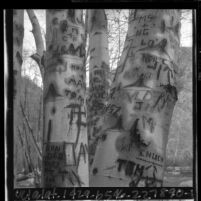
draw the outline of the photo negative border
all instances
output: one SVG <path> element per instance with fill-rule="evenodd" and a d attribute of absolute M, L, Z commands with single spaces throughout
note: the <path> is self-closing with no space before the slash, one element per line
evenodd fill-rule
<path fill-rule="evenodd" d="M 53 193 L 58 191 L 58 195 L 71 191 L 77 194 L 73 197 L 66 197 L 63 199 L 88 199 L 92 200 L 103 199 L 128 199 L 145 199 L 144 194 L 148 195 L 147 199 L 184 199 L 192 197 L 196 200 L 198 200 L 198 155 L 197 150 L 198 146 L 197 113 L 198 106 L 197 93 L 197 86 L 198 74 L 201 72 L 200 67 L 197 72 L 198 65 L 201 66 L 199 62 L 200 60 L 200 52 L 197 50 L 201 47 L 199 42 L 197 46 L 198 41 L 200 42 L 200 36 L 198 40 L 198 34 L 201 35 L 200 29 L 198 33 L 200 23 L 198 21 L 201 15 L 200 4 L 196 1 L 188 0 L 166 1 L 162 2 L 156 1 L 147 1 L 143 0 L 141 1 L 129 0 L 111 1 L 108 4 L 105 0 L 102 4 L 94 3 L 90 3 L 92 0 L 75 2 L 76 0 L 70 4 L 68 2 L 68 7 L 77 8 L 89 9 L 92 8 L 102 8 L 106 9 L 117 8 L 125 9 L 130 8 L 156 8 L 177 9 L 175 8 L 184 9 L 193 9 L 193 82 L 193 153 L 193 187 L 177 188 L 179 187 L 171 188 L 128 188 L 96 188 L 92 187 L 86 188 L 73 188 L 33 189 L 14 189 L 13 186 L 13 145 L 13 92 L 13 77 L 12 79 L 13 71 L 12 66 L 13 66 L 12 35 L 13 31 L 12 24 L 12 9 L 6 9 L 4 17 L 6 28 L 4 38 L 6 41 L 7 51 L 3 53 L 6 54 L 8 68 L 7 69 L 8 73 L 4 74 L 5 84 L 5 92 L 4 97 L 7 104 L 5 109 L 6 113 L 5 122 L 6 126 L 5 141 L 5 153 L 4 157 L 6 170 L 5 175 L 5 194 L 8 200 L 23 200 L 18 195 L 24 195 L 23 199 L 33 198 L 32 195 L 35 192 L 34 196 L 41 196 L 46 194 L 52 200 L 57 200 L 56 196 L 50 197 L 56 194 Z M 177 197 L 175 193 L 177 190 L 187 192 L 186 196 Z M 86 190 L 90 191 L 89 195 L 96 195 L 99 193 L 103 193 L 103 197 L 91 196 L 87 196 Z M 135 198 L 131 191 L 138 192 L 139 196 Z M 167 192 L 163 196 L 159 196 L 163 191 Z M 40 199 L 47 199 L 49 198 L 44 196 Z M 74 195 L 66 193 L 67 196 Z M 66 2 L 63 6 L 67 6 Z M 132 197 L 128 197 L 129 193 Z M 155 189 L 156 194 L 153 194 Z M 119 193 L 117 192 L 123 192 L 123 194 Z M 114 195 L 111 197 L 108 195 Z M 151 189 L 152 193 L 150 193 Z"/>

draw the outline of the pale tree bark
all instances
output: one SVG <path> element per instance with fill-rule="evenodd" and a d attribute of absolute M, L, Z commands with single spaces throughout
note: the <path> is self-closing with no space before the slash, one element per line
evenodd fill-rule
<path fill-rule="evenodd" d="M 31 54 L 31 58 L 35 60 L 37 63 L 39 67 L 41 74 L 42 80 L 44 77 L 44 57 L 45 49 L 43 40 L 41 30 L 40 25 L 36 16 L 33 10 L 32 9 L 28 9 L 26 10 L 28 15 L 33 28 L 32 31 L 35 40 L 36 48 L 36 53 L 32 55 Z"/>
<path fill-rule="evenodd" d="M 153 186 L 157 187 L 162 186 L 166 153 L 166 148 L 173 109 L 177 99 L 177 90 L 176 85 L 178 66 L 178 59 L 180 35 L 180 10 L 143 10 L 132 10 L 129 19 L 129 27 L 123 51 L 110 94 L 110 104 L 108 104 L 108 111 L 104 121 L 104 129 L 102 134 L 104 137 L 100 142 L 96 152 L 92 169 L 92 186 L 121 186 L 126 187 Z"/>
<path fill-rule="evenodd" d="M 83 65 L 85 54 L 85 45 L 84 26 L 82 16 L 82 10 L 65 9 L 46 10 L 46 46 L 45 63 L 44 86 L 44 122 L 43 145 L 43 163 L 42 182 L 44 187 L 67 187 L 88 186 L 88 145 L 86 125 L 85 90 L 86 92 L 86 72 Z"/>
<path fill-rule="evenodd" d="M 95 10 L 88 10 L 88 20 L 89 46 L 89 92 L 87 108 L 88 114 L 87 116 L 89 141 L 89 164 L 92 164 L 95 151 L 97 143 L 97 138 L 99 134 L 102 129 L 104 109 L 106 104 L 106 102 L 108 95 L 109 81 L 108 83 L 109 75 L 109 54 L 108 50 L 107 27 L 107 20 L 104 9 L 97 9 Z"/>
<path fill-rule="evenodd" d="M 14 93 L 13 91 L 14 99 L 14 115 L 13 113 L 14 119 L 14 140 L 17 140 L 17 138 L 16 138 L 18 130 L 17 131 L 18 123 L 18 111 L 20 96 L 20 88 L 21 72 L 21 68 L 23 60 L 22 59 L 22 49 L 24 33 L 24 10 L 13 10 L 13 81 Z M 14 176 L 16 176 L 17 170 L 17 166 L 16 166 L 18 158 L 18 156 L 16 156 L 17 151 L 16 148 L 18 147 L 14 146 Z M 14 187 L 15 185 L 15 178 L 14 180 Z"/>

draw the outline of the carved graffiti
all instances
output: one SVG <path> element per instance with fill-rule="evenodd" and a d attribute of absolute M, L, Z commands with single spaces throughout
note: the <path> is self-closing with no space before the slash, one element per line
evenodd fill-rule
<path fill-rule="evenodd" d="M 74 75 L 72 77 L 68 78 L 64 78 L 64 82 L 68 85 L 72 85 L 73 86 L 77 89 L 77 88 L 81 88 L 85 87 L 85 83 L 84 82 L 82 78 L 82 80 L 78 79 L 76 79 Z"/>
<path fill-rule="evenodd" d="M 160 155 L 152 152 L 148 150 L 141 150 L 139 153 L 139 157 L 146 158 L 153 160 L 157 162 L 163 163 L 164 162 L 164 158 Z"/>
<path fill-rule="evenodd" d="M 74 56 L 83 57 L 85 56 L 85 49 L 84 44 L 81 44 L 76 47 L 72 44 L 71 44 L 67 47 L 66 45 L 58 46 L 56 48 L 53 53 L 57 55 L 59 54 L 63 55 L 61 54 L 66 54 Z"/>
<path fill-rule="evenodd" d="M 114 104 L 107 104 L 109 105 L 105 105 L 104 109 L 106 112 L 111 114 L 115 116 L 119 116 L 121 108 L 121 107 Z"/>
<path fill-rule="evenodd" d="M 83 65 L 73 64 L 73 62 L 70 66 L 71 70 L 75 71 L 79 71 L 84 72 L 85 70 L 84 66 Z"/>
<path fill-rule="evenodd" d="M 67 20 L 62 20 L 60 23 L 59 28 L 56 26 L 54 26 L 58 24 L 58 22 L 55 18 L 52 20 L 53 26 L 50 26 L 51 40 L 51 42 L 47 49 L 50 51 L 53 57 L 57 57 L 59 55 L 67 54 L 69 55 L 81 57 L 85 56 L 85 47 L 83 42 L 82 42 L 84 38 L 82 33 L 80 33 L 79 29 L 80 28 L 75 26 L 69 25 Z M 59 38 L 60 34 L 61 35 L 61 39 Z M 76 43 L 79 41 L 79 44 Z M 59 40 L 62 40 L 62 44 L 61 41 Z"/>
<path fill-rule="evenodd" d="M 147 147 L 149 146 L 151 142 L 145 138 L 144 137 L 143 133 L 142 132 L 144 131 L 140 128 L 139 124 L 139 120 L 141 120 L 137 118 L 134 122 L 130 129 L 130 135 L 131 143 L 136 143 L 134 144 L 138 147 L 144 146 L 142 147 Z"/>
<path fill-rule="evenodd" d="M 158 170 L 157 166 L 150 164 L 152 165 L 145 164 L 147 165 L 141 165 L 135 162 L 127 160 L 121 159 L 117 159 L 117 171 L 119 172 L 123 171 L 127 177 L 131 178 L 131 180 L 129 184 L 130 187 L 136 187 L 141 185 L 147 187 L 160 187 L 162 184 L 163 183 L 161 179 L 158 178 L 157 174 Z M 148 171 L 150 176 L 147 176 Z"/>
<path fill-rule="evenodd" d="M 67 89 L 64 90 L 65 95 L 70 99 L 68 100 L 77 100 L 81 106 L 82 105 L 84 104 L 84 99 L 82 95 L 79 95 L 77 91 L 74 91 Z"/>
<path fill-rule="evenodd" d="M 157 112 L 161 112 L 167 105 L 170 101 L 174 100 L 174 98 L 176 95 L 176 90 L 175 92 L 174 87 L 171 91 L 171 92 L 172 94 L 166 92 L 168 91 L 167 90 L 161 91 L 142 90 L 137 90 L 133 93 L 127 93 L 127 100 L 131 103 L 133 103 L 133 110 L 136 111 Z M 175 95 L 173 98 L 172 95 L 173 94 L 175 94 Z"/>
<path fill-rule="evenodd" d="M 143 181 L 146 187 L 150 186 L 149 187 L 153 186 L 158 187 L 156 186 L 161 186 L 163 180 L 157 179 L 156 172 L 157 174 L 157 167 L 153 165 L 149 165 L 147 166 L 136 163 L 135 162 L 122 159 L 117 159 L 117 171 L 120 172 L 123 170 L 126 176 L 130 178 L 131 178 L 131 180 L 129 184 L 130 187 L 136 187 L 140 184 L 139 183 Z M 151 170 L 152 172 L 152 177 L 145 176 L 145 172 Z"/>
<path fill-rule="evenodd" d="M 80 186 L 84 184 L 81 180 L 77 172 L 77 168 L 79 164 L 81 157 L 83 157 L 85 162 L 86 162 L 86 155 L 88 151 L 88 150 L 87 146 L 82 143 L 81 144 L 80 143 L 78 156 L 76 157 L 75 151 L 75 147 L 73 143 L 59 142 L 53 142 L 45 144 L 44 153 L 44 157 L 43 161 L 44 165 L 44 171 L 46 172 L 44 180 L 46 186 L 49 187 L 53 187 L 57 186 L 57 182 L 58 184 L 60 178 L 64 183 L 65 179 L 71 184 L 69 185 L 76 185 Z"/>
<path fill-rule="evenodd" d="M 69 108 L 70 110 L 70 116 L 69 127 L 69 131 L 68 131 L 69 133 L 71 129 L 76 115 L 77 119 L 76 123 L 77 127 L 77 131 L 75 145 L 76 146 L 78 142 L 80 134 L 81 129 L 82 125 L 84 127 L 86 127 L 86 122 L 82 119 L 84 115 L 84 119 L 86 119 L 86 112 L 84 111 L 82 111 L 82 106 L 78 104 L 70 104 L 63 108 Z"/>
<path fill-rule="evenodd" d="M 46 69 L 46 72 L 52 73 L 54 72 L 58 72 L 59 74 L 63 74 L 62 73 L 67 71 L 68 63 L 62 59 L 58 57 L 57 59 L 51 61 L 50 65 L 49 63 Z"/>
<path fill-rule="evenodd" d="M 79 28 L 75 26 L 69 26 L 67 20 L 64 20 L 60 22 L 60 29 L 63 35 L 62 37 L 63 41 L 69 41 L 67 40 L 72 39 L 72 41 L 76 41 L 78 40 L 79 32 Z"/>
<path fill-rule="evenodd" d="M 149 23 L 155 19 L 156 17 L 155 15 L 151 14 L 137 15 L 138 14 L 137 12 L 139 11 L 135 10 L 136 11 L 132 12 L 131 17 L 130 15 L 129 23 L 134 22 L 138 24 L 147 22 L 148 23 Z"/>

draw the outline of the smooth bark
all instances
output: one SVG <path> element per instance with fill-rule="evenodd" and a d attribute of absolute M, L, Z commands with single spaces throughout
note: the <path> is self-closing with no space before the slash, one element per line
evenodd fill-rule
<path fill-rule="evenodd" d="M 71 187 L 88 186 L 88 146 L 86 124 L 85 93 L 86 89 L 86 71 L 83 64 L 85 56 L 85 45 L 84 26 L 82 18 L 82 10 L 65 9 L 46 10 L 46 46 L 44 83 L 44 122 L 43 145 L 43 171 L 42 182 L 44 187 Z"/>
<path fill-rule="evenodd" d="M 180 35 L 180 10 L 144 10 L 132 10 L 129 19 L 129 26 L 127 35 L 119 65 L 117 69 L 110 95 L 110 102 L 107 107 L 108 111 L 104 121 L 104 128 L 100 142 L 96 152 L 92 169 L 92 186 L 119 186 L 126 187 L 153 186 L 158 187 L 162 186 L 166 153 L 166 148 L 173 109 L 177 99 L 177 92 L 176 83 L 178 67 L 178 59 Z"/>
<path fill-rule="evenodd" d="M 89 148 L 89 163 L 92 164 L 97 144 L 97 140 L 101 130 L 102 130 L 103 118 L 104 111 L 108 95 L 109 81 L 108 83 L 109 73 L 109 54 L 108 50 L 107 27 L 107 20 L 104 9 L 97 9 L 95 10 L 88 10 L 88 16 L 89 22 L 88 20 L 89 43 L 89 85 L 88 108 L 88 117 L 87 122 L 88 120 Z"/>

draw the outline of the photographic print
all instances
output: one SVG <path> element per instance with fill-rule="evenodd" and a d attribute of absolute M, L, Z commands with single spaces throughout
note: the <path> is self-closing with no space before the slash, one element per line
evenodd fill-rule
<path fill-rule="evenodd" d="M 193 9 L 74 9 L 13 9 L 13 67 L 13 86 L 13 183 L 15 191 L 14 196 L 16 200 L 56 200 L 89 199 L 100 200 L 143 199 L 160 199 L 178 200 L 183 199 L 194 200 L 194 169 L 193 96 L 193 21 Z M 76 187 L 68 191 L 67 187 Z M 138 187 L 144 188 L 145 194 Z M 100 187 L 106 187 L 102 192 Z M 85 191 L 83 187 L 89 187 Z M 79 198 L 79 189 L 81 193 Z"/>

